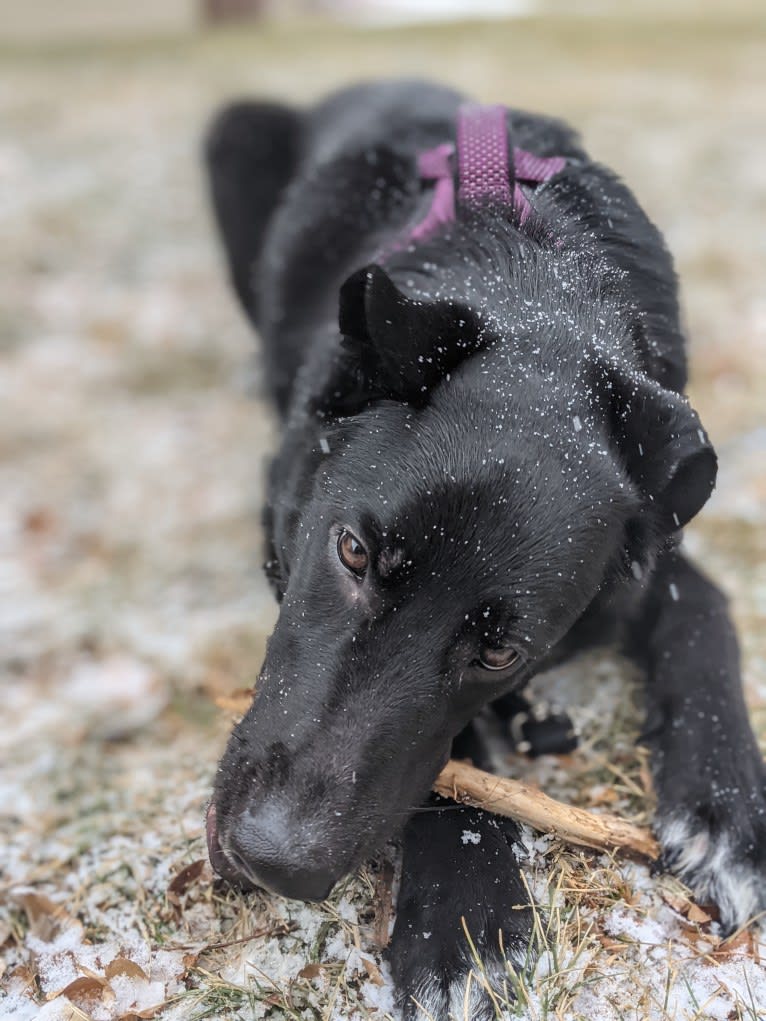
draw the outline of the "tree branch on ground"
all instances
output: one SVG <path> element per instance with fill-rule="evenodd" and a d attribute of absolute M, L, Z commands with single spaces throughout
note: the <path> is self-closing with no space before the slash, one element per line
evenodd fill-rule
<path fill-rule="evenodd" d="M 603 850 L 618 850 L 654 860 L 659 856 L 659 846 L 649 830 L 612 814 L 598 814 L 554 800 L 539 790 L 522 781 L 495 776 L 464 762 L 450 760 L 436 779 L 434 789 L 438 794 L 524 823 L 539 831 L 553 834 L 567 843 Z"/>

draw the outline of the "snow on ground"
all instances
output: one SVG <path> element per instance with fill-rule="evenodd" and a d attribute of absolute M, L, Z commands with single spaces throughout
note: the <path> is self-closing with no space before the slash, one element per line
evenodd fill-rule
<path fill-rule="evenodd" d="M 226 289 L 202 193 L 197 144 L 204 120 L 220 96 L 250 91 L 307 98 L 344 79 L 379 73 L 445 74 L 476 94 L 568 116 L 582 128 L 593 151 L 621 170 L 663 227 L 679 260 L 692 336 L 695 400 L 722 456 L 720 487 L 686 544 L 728 590 L 742 635 L 748 695 L 761 737 L 766 739 L 766 475 L 766 305 L 763 298 L 766 138 L 762 130 L 766 59 L 755 6 L 711 21 L 555 17 L 478 25 L 370 31 L 301 26 L 133 45 L 86 46 L 4 54 L 0 74 L 0 315 L 2 431 L 0 438 L 0 615 L 3 713 L 0 734 L 0 1019 L 386 1018 L 394 1009 L 383 955 L 396 852 L 389 848 L 320 907 L 235 894 L 214 883 L 204 856 L 203 817 L 216 762 L 231 721 L 215 697 L 253 683 L 276 612 L 259 570 L 259 513 L 264 459 L 274 427 L 260 401 L 254 347 Z M 605 1021 L 763 1017 L 766 992 L 761 933 L 721 944 L 714 920 L 669 877 L 651 878 L 645 866 L 564 848 L 549 838 L 527 833 L 527 876 L 540 905 L 540 955 L 530 975 L 508 979 L 517 997 L 506 1009 L 519 1018 Z M 649 821 L 645 757 L 636 749 L 638 688 L 626 665 L 609 656 L 587 658 L 539 682 L 578 716 L 584 747 L 568 759 L 510 760 L 506 768 L 560 797 Z"/>

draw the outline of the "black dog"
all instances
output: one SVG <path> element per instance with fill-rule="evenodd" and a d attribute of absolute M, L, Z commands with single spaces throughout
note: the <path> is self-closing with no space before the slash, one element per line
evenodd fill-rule
<path fill-rule="evenodd" d="M 237 103 L 218 116 L 207 142 L 212 194 L 235 288 L 264 343 L 266 380 L 283 422 L 283 442 L 272 466 L 265 522 L 271 552 L 268 571 L 282 605 L 251 709 L 234 731 L 220 766 L 208 823 L 212 862 L 224 876 L 295 898 L 318 899 L 392 835 L 403 830 L 404 872 L 390 959 L 408 1013 L 415 997 L 437 1020 L 462 1012 L 471 959 L 459 919 L 464 918 L 493 983 L 502 984 L 505 955 L 523 961 L 531 928 L 515 852 L 516 826 L 463 807 L 417 813 L 456 739 L 463 754 L 474 716 L 490 702 L 502 708 L 531 675 L 595 643 L 619 642 L 646 668 L 648 715 L 664 861 L 703 898 L 717 901 L 725 928 L 736 927 L 765 904 L 766 808 L 763 767 L 748 721 L 740 683 L 737 645 L 723 595 L 678 551 L 679 529 L 702 508 L 715 483 L 716 455 L 683 393 L 687 373 L 673 266 L 659 234 L 617 177 L 588 158 L 571 129 L 546 118 L 508 110 L 503 130 L 525 158 L 553 157 L 557 170 L 535 186 L 517 179 L 513 202 L 471 201 L 427 233 L 412 230 L 435 199 L 417 164 L 423 152 L 454 141 L 461 96 L 432 84 L 405 82 L 356 87 L 303 112 L 269 103 Z M 469 1016 L 495 1017 L 489 996 L 473 982 Z"/>

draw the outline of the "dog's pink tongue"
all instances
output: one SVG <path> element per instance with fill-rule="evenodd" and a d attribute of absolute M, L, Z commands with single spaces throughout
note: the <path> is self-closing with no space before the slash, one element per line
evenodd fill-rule
<path fill-rule="evenodd" d="M 226 870 L 226 860 L 224 856 L 219 843 L 217 826 L 216 809 L 215 804 L 211 803 L 207 809 L 206 822 L 206 827 L 207 845 L 209 858 L 214 871 L 222 875 Z"/>

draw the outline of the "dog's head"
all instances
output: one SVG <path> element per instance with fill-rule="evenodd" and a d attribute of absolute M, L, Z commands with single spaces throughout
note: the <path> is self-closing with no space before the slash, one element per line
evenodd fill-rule
<path fill-rule="evenodd" d="M 290 507 L 275 509 L 275 547 L 281 567 L 283 599 L 251 709 L 235 729 L 220 765 L 209 821 L 210 854 L 219 871 L 303 900 L 323 898 L 338 879 L 395 833 L 424 798 L 449 751 L 453 737 L 485 704 L 526 680 L 604 589 L 641 573 L 658 542 L 696 513 L 712 490 L 716 458 L 689 404 L 640 373 L 626 373 L 605 357 L 586 360 L 574 372 L 545 362 L 533 331 L 558 331 L 556 345 L 584 344 L 593 330 L 619 328 L 603 311 L 578 311 L 566 287 L 564 306 L 509 332 L 445 297 L 415 300 L 400 291 L 382 269 L 374 267 L 353 276 L 341 292 L 342 351 L 318 405 L 324 424 Z"/>

